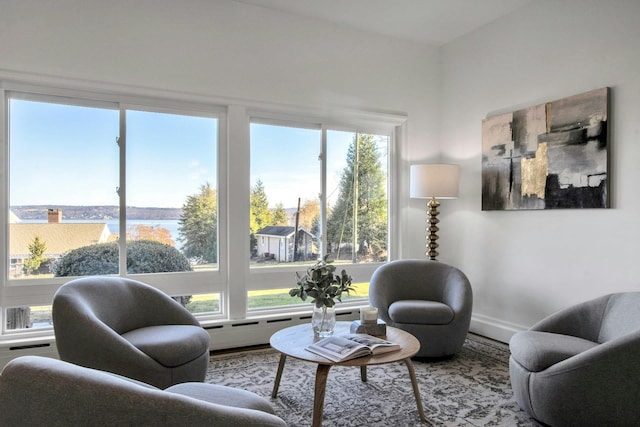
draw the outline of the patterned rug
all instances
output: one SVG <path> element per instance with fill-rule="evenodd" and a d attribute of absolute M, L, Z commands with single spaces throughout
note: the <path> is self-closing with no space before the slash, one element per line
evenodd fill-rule
<path fill-rule="evenodd" d="M 323 426 L 385 426 L 533 426 L 537 425 L 516 405 L 511 389 L 508 368 L 509 349 L 505 344 L 469 334 L 461 353 L 449 358 L 432 361 L 413 359 L 427 422 L 421 425 L 406 365 L 402 362 L 378 366 L 367 367 L 368 382 L 361 382 L 359 368 L 333 366 L 329 373 L 324 409 Z M 212 356 L 206 381 L 248 390 L 269 399 L 277 414 L 292 427 L 311 425 L 315 370 L 317 365 L 287 357 L 277 398 L 270 398 L 280 354 L 268 347 Z"/>

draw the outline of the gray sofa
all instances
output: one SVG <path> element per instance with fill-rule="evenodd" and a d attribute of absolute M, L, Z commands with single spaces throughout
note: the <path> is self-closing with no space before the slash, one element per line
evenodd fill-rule
<path fill-rule="evenodd" d="M 515 398 L 520 407 L 540 423 L 552 426 L 623 426 L 640 425 L 640 406 L 638 402 L 640 391 L 640 291 L 606 295 L 562 310 L 542 320 L 526 331 L 515 334 L 510 341 L 510 375 Z"/>
<path fill-rule="evenodd" d="M 379 318 L 385 321 L 388 325 L 402 329 L 414 335 L 420 341 L 421 347 L 416 356 L 421 357 L 440 357 L 452 355 L 460 351 L 467 335 L 471 319 L 473 298 L 470 282 L 463 272 L 452 266 L 437 261 L 408 259 L 392 261 L 379 267 L 374 273 L 370 281 L 369 298 L 371 305 L 378 308 Z"/>
<path fill-rule="evenodd" d="M 0 426 L 46 426 L 50 427 L 89 426 L 215 426 L 286 426 L 285 422 L 274 414 L 269 402 L 263 398 L 247 391 L 216 385 L 200 383 L 182 383 L 163 390 L 131 379 L 53 359 L 35 356 L 23 356 L 9 362 L 0 375 Z"/>

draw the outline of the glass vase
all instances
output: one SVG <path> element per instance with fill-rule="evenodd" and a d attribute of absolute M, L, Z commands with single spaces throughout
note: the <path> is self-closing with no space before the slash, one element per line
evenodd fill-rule
<path fill-rule="evenodd" d="M 332 335 L 334 331 L 336 323 L 336 317 L 334 308 L 332 307 L 323 306 L 319 308 L 314 306 L 312 318 L 312 325 L 315 336 L 322 338 L 327 337 Z"/>

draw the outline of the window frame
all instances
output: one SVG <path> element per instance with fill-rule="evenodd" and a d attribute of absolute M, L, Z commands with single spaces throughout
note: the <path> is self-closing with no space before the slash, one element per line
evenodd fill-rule
<path fill-rule="evenodd" d="M 10 268 L 10 261 L 8 257 L 9 227 L 9 159 L 10 149 L 8 116 L 9 112 L 9 102 L 14 99 L 83 107 L 108 108 L 119 112 L 120 130 L 114 143 L 119 145 L 119 185 L 122 193 L 118 200 L 121 213 L 119 227 L 121 252 L 126 238 L 126 110 L 132 110 L 211 118 L 218 121 L 217 148 L 218 207 L 226 197 L 226 150 L 222 149 L 226 136 L 226 109 L 216 104 L 177 99 L 103 92 L 95 92 L 72 88 L 47 87 L 38 85 L 8 82 L 0 80 L 0 95 L 2 99 L 0 110 L 0 127 L 2 131 L 2 153 L 0 161 L 0 172 L 3 184 L 0 189 L 0 219 L 4 226 L 0 231 L 0 254 L 5 273 Z M 59 287 L 73 278 L 67 277 L 12 279 L 3 273 L 0 285 L 0 341 L 9 336 L 13 337 L 27 334 L 31 336 L 50 335 L 50 328 L 27 330 L 7 330 L 5 314 L 10 307 L 50 305 L 54 295 Z M 120 277 L 128 277 L 148 283 L 171 295 L 219 293 L 222 301 L 226 293 L 227 259 L 224 250 L 219 250 L 217 269 L 208 271 L 132 274 L 126 274 L 126 260 L 120 256 Z M 226 213 L 220 208 L 218 215 L 218 248 L 226 246 Z M 226 318 L 225 307 L 222 303 L 220 313 L 198 315 L 203 319 Z M 186 274 L 188 287 L 184 288 Z"/>
<path fill-rule="evenodd" d="M 264 111 L 251 111 L 248 120 L 250 124 L 256 123 L 277 126 L 297 127 L 307 129 L 317 129 L 321 130 L 319 153 L 321 157 L 321 215 L 326 219 L 326 173 L 327 131 L 336 131 L 371 134 L 389 137 L 387 173 L 387 200 L 388 218 L 387 231 L 388 259 L 392 259 L 398 251 L 397 239 L 394 239 L 396 230 L 395 219 L 398 215 L 397 191 L 393 190 L 398 187 L 396 161 L 397 151 L 397 129 L 400 125 L 397 120 L 382 120 L 380 124 L 373 118 L 366 115 L 366 120 L 358 120 L 355 115 L 347 114 L 342 118 L 347 119 L 348 123 L 320 117 L 291 116 Z M 279 266 L 267 269 L 259 268 L 250 268 L 247 260 L 247 267 L 249 271 L 247 285 L 245 291 L 272 290 L 294 285 L 295 272 L 302 272 L 303 268 L 299 266 Z M 355 282 L 361 282 L 368 281 L 373 273 L 383 262 L 346 264 L 346 268 Z M 291 311 L 291 307 L 275 307 L 264 309 L 255 309 L 247 312 L 253 314 L 262 314 L 272 312 L 284 312 Z M 356 300 L 344 305 L 361 305 L 362 300 Z M 323 248 L 326 243 L 326 227 L 323 227 Z"/>
<path fill-rule="evenodd" d="M 247 292 L 253 290 L 292 287 L 299 267 L 282 267 L 267 271 L 251 271 L 248 264 L 249 238 L 231 238 L 239 234 L 245 235 L 249 224 L 250 167 L 249 160 L 250 146 L 249 133 L 251 120 L 291 126 L 320 127 L 325 145 L 327 130 L 331 130 L 389 135 L 388 170 L 388 260 L 399 257 L 400 235 L 399 218 L 403 211 L 399 205 L 401 178 L 398 172 L 402 164 L 400 144 L 406 138 L 407 116 L 402 113 L 390 113 L 328 107 L 317 108 L 313 107 L 289 106 L 273 103 L 234 99 L 156 89 L 0 71 L 0 141 L 2 148 L 0 155 L 0 220 L 4 226 L 0 228 L 0 257 L 6 269 L 9 265 L 8 253 L 9 177 L 8 93 L 24 93 L 38 98 L 59 97 L 96 103 L 112 103 L 122 110 L 129 108 L 178 114 L 201 115 L 218 118 L 218 269 L 214 271 L 146 274 L 131 276 L 146 282 L 172 295 L 220 293 L 220 313 L 195 315 L 204 324 L 297 312 L 311 311 L 310 303 L 262 310 L 247 310 Z M 4 274 L 0 284 L 0 341 L 52 336 L 52 328 L 6 331 L 5 309 L 12 307 L 50 305 L 55 291 L 70 278 L 30 279 L 28 283 L 10 280 Z M 375 270 L 381 263 L 350 264 L 348 271 L 356 281 L 368 281 Z M 342 303 L 344 307 L 363 305 L 361 301 Z"/>

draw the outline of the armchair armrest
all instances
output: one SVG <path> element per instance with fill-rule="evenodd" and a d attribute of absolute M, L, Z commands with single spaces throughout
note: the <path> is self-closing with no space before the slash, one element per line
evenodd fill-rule
<path fill-rule="evenodd" d="M 595 342 L 598 342 L 598 338 L 602 321 L 611 294 L 570 307 L 548 316 L 532 326 L 529 330 L 533 331 L 548 332 L 573 336 Z"/>
<path fill-rule="evenodd" d="M 637 403 L 638 381 L 640 374 L 640 366 L 637 362 L 640 358 L 640 330 L 606 342 L 560 362 L 543 371 L 532 373 L 529 382 L 532 409 L 537 418 L 552 425 L 568 425 L 573 414 L 581 414 L 579 419 L 590 420 L 591 425 L 629 425 L 630 420 L 640 420 L 640 407 Z M 607 408 L 619 408 L 615 412 Z M 562 402 L 561 406 L 553 402 Z"/>
<path fill-rule="evenodd" d="M 447 277 L 445 281 L 446 285 L 443 290 L 443 295 L 442 302 L 448 305 L 454 312 L 457 317 L 464 313 L 470 315 L 473 303 L 473 295 L 470 283 L 467 277 L 461 271 L 452 269 L 448 273 Z"/>

